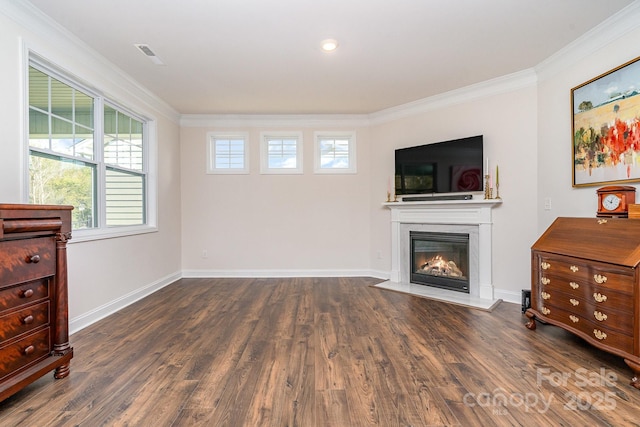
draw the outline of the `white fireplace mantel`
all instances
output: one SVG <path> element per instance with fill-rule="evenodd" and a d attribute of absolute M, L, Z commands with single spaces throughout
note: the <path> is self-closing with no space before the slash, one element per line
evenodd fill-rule
<path fill-rule="evenodd" d="M 490 301 L 494 300 L 494 291 L 492 281 L 492 209 L 502 203 L 502 199 L 471 199 L 469 200 L 452 200 L 401 202 L 392 202 L 383 204 L 391 210 L 391 268 L 390 281 L 398 283 L 409 282 L 408 275 L 409 262 L 405 259 L 408 255 L 407 245 L 409 229 L 413 228 L 436 227 L 445 229 L 450 228 L 454 231 L 466 226 L 477 231 L 477 249 L 471 249 L 478 257 L 470 263 L 478 265 L 476 283 L 470 283 L 470 297 Z"/>

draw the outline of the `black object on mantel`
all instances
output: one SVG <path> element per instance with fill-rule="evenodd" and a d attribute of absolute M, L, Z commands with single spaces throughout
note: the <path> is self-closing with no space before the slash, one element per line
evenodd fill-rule
<path fill-rule="evenodd" d="M 450 195 L 430 196 L 408 197 L 403 197 L 402 200 L 404 202 L 429 201 L 435 201 L 458 200 L 470 200 L 474 197 L 470 194 L 462 194 L 460 195 Z"/>

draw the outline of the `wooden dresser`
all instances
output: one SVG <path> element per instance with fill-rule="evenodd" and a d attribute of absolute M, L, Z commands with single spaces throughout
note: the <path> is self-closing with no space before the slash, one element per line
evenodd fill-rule
<path fill-rule="evenodd" d="M 531 308 L 525 313 L 530 319 L 526 326 L 530 329 L 535 329 L 535 319 L 561 327 L 581 337 L 594 346 L 622 357 L 635 374 L 631 381 L 633 387 L 640 388 L 640 327 L 639 323 L 640 297 L 640 219 L 570 218 L 557 218 L 532 247 L 532 279 Z"/>
<path fill-rule="evenodd" d="M 63 378 L 69 374 L 69 364 L 74 352 L 69 343 L 68 320 L 66 245 L 71 236 L 71 206 L 64 206 L 0 204 L 0 400 L 3 400 L 55 368 L 54 378 Z"/>

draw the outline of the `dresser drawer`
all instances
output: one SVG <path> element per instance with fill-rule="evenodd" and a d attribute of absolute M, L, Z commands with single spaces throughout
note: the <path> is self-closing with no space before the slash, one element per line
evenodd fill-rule
<path fill-rule="evenodd" d="M 32 280 L 56 274 L 55 273 L 55 240 L 51 237 L 43 237 L 26 240 L 18 240 L 0 241 L 0 282 L 3 286 Z"/>
<path fill-rule="evenodd" d="M 621 333 L 629 335 L 633 335 L 634 320 L 632 313 L 619 311 L 608 307 L 604 307 L 580 296 L 568 294 L 558 291 L 551 290 L 541 292 L 541 305 L 553 311 L 554 307 L 588 320 L 605 328 L 614 329 Z"/>
<path fill-rule="evenodd" d="M 8 309 L 12 309 L 27 305 L 39 300 L 49 297 L 49 279 L 42 279 L 9 287 L 0 290 L 0 313 Z"/>
<path fill-rule="evenodd" d="M 594 285 L 580 281 L 568 280 L 564 278 L 558 278 L 553 276 L 545 277 L 545 285 L 541 284 L 539 286 L 541 299 L 546 299 L 542 297 L 542 293 L 552 294 L 555 292 L 561 292 L 572 297 L 580 299 L 599 306 L 604 309 L 613 309 L 633 315 L 633 298 L 626 294 L 598 285 Z"/>
<path fill-rule="evenodd" d="M 20 369 L 47 357 L 51 351 L 50 344 L 50 330 L 47 328 L 27 336 L 18 341 L 0 348 L 0 379 L 4 378 L 15 371 Z"/>
<path fill-rule="evenodd" d="M 628 353 L 632 353 L 634 341 L 632 336 L 610 329 L 601 324 L 595 323 L 588 318 L 579 314 L 570 312 L 554 306 L 543 306 L 540 312 L 550 319 L 558 321 L 568 326 L 576 329 L 584 333 L 596 342 L 621 350 Z"/>
<path fill-rule="evenodd" d="M 0 317 L 0 343 L 48 324 L 50 320 L 50 316 L 49 301 L 44 302 L 15 311 L 11 312 Z"/>
<path fill-rule="evenodd" d="M 565 257 L 560 258 L 546 257 L 540 257 L 539 275 L 540 285 L 562 286 L 571 283 L 576 283 L 586 285 L 591 285 L 626 293 L 632 296 L 634 289 L 634 270 L 622 267 L 618 268 L 605 264 L 599 263 L 593 263 L 585 264 L 583 260 L 575 260 Z"/>

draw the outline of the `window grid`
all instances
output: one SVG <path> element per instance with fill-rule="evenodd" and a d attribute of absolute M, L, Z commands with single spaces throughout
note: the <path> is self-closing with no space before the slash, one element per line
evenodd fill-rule
<path fill-rule="evenodd" d="M 271 132 L 261 134 L 261 173 L 266 174 L 299 174 L 303 173 L 302 155 L 302 134 L 299 132 Z"/>
<path fill-rule="evenodd" d="M 92 229 L 117 226 L 138 226 L 147 224 L 147 172 L 144 155 L 147 123 L 120 109 L 105 105 L 103 97 L 89 93 L 56 71 L 30 58 L 28 83 L 29 103 L 29 201 L 33 203 L 73 205 L 72 220 L 73 230 Z M 102 139 L 102 145 L 93 143 Z"/>
<path fill-rule="evenodd" d="M 272 138 L 268 138 L 267 142 L 268 148 L 268 162 L 269 168 L 297 168 L 297 140 L 293 139 Z"/>
<path fill-rule="evenodd" d="M 208 133 L 207 158 L 207 173 L 218 174 L 246 174 L 249 172 L 248 163 L 248 136 L 244 134 L 224 134 Z"/>
<path fill-rule="evenodd" d="M 320 164 L 322 168 L 349 168 L 349 139 L 321 138 L 319 142 L 320 144 Z"/>
<path fill-rule="evenodd" d="M 228 169 L 233 168 L 243 168 L 244 164 L 244 140 L 230 139 L 215 139 L 215 167 L 218 168 Z"/>
<path fill-rule="evenodd" d="M 29 146 L 51 152 L 87 159 L 94 159 L 94 152 L 93 140 L 94 134 L 93 120 L 94 112 L 94 98 L 30 66 L 29 71 L 30 86 L 29 97 Z"/>
<path fill-rule="evenodd" d="M 141 171 L 144 167 L 143 160 L 143 123 L 140 121 L 110 106 L 104 106 L 104 160 L 107 164 L 124 168 Z"/>
<path fill-rule="evenodd" d="M 314 164 L 316 173 L 338 174 L 343 173 L 356 173 L 355 132 L 315 132 L 315 157 Z"/>

